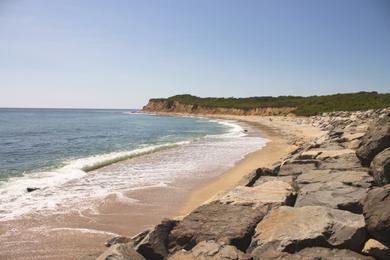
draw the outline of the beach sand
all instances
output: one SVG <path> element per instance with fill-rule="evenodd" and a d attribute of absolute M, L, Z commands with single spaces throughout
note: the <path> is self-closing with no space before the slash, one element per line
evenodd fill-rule
<path fill-rule="evenodd" d="M 4 222 L 0 222 L 0 259 L 77 259 L 82 256 L 89 255 L 95 256 L 105 250 L 104 241 L 116 235 L 123 235 L 130 236 L 142 231 L 158 223 L 165 217 L 175 217 L 184 216 L 203 203 L 233 188 L 241 178 L 256 168 L 270 166 L 284 157 L 295 148 L 294 142 L 301 140 L 309 140 L 322 134 L 318 129 L 304 125 L 299 125 L 292 119 L 281 117 L 267 117 L 217 116 L 220 118 L 233 119 L 241 122 L 251 135 L 260 135 L 270 140 L 264 148 L 248 155 L 233 167 L 218 177 L 195 179 L 188 177 L 178 179 L 167 187 L 157 187 L 130 191 L 126 194 L 129 198 L 136 199 L 137 203 L 127 203 L 112 196 L 98 202 L 98 213 L 86 211 L 81 212 L 76 210 L 65 214 L 57 214 L 48 216 L 34 215 L 22 219 Z"/>

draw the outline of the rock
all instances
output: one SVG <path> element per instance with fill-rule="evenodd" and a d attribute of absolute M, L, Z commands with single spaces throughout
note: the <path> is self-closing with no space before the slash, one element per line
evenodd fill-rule
<path fill-rule="evenodd" d="M 273 251 L 269 251 L 265 252 L 260 255 L 254 255 L 253 258 L 255 260 L 261 260 L 265 259 L 270 260 L 320 260 L 349 260 L 347 259 L 354 260 L 374 260 L 374 258 L 367 256 L 361 255 L 357 253 L 350 250 L 344 249 L 334 249 L 319 247 L 309 247 L 311 248 L 306 248 L 294 254 L 290 254 L 285 252 Z"/>
<path fill-rule="evenodd" d="M 295 180 L 296 180 L 296 176 L 295 176 L 289 175 L 291 176 L 263 176 L 258 179 L 253 185 L 253 187 L 259 186 L 260 185 L 266 182 L 273 181 L 281 181 L 285 182 L 289 184 L 295 189 L 296 185 Z"/>
<path fill-rule="evenodd" d="M 371 164 L 370 171 L 374 178 L 376 182 L 379 186 L 382 186 L 390 183 L 390 148 L 388 148 L 376 155 Z"/>
<path fill-rule="evenodd" d="M 389 259 L 390 257 L 390 248 L 384 245 L 378 241 L 373 239 L 369 239 L 365 244 L 363 249 L 362 252 L 364 254 L 370 255 L 376 258 L 376 259 L 385 260 Z"/>
<path fill-rule="evenodd" d="M 38 190 L 40 190 L 40 188 L 34 187 L 28 187 L 26 188 L 27 192 L 32 192 Z"/>
<path fill-rule="evenodd" d="M 145 260 L 145 258 L 134 250 L 131 243 L 129 244 L 116 244 L 112 246 L 106 251 L 97 258 L 97 260 L 130 260 L 128 259 L 135 260 Z"/>
<path fill-rule="evenodd" d="M 273 170 L 268 168 L 258 168 L 242 178 L 238 184 L 238 186 L 245 186 L 250 187 L 262 176 L 274 176 L 275 174 Z"/>
<path fill-rule="evenodd" d="M 365 134 L 364 132 L 344 132 L 342 136 L 345 140 L 349 142 L 354 140 L 362 138 Z"/>
<path fill-rule="evenodd" d="M 318 156 L 315 158 L 322 160 L 329 158 L 337 158 L 337 159 L 343 156 L 350 155 L 350 154 L 355 155 L 355 151 L 351 149 L 339 149 L 335 150 L 322 150 Z"/>
<path fill-rule="evenodd" d="M 346 143 L 345 144 L 345 148 L 350 149 L 354 149 L 354 150 L 358 149 L 359 145 L 360 147 L 361 141 L 357 139 L 354 140 Z"/>
<path fill-rule="evenodd" d="M 384 115 L 383 117 L 378 119 L 369 126 L 367 133 L 363 136 L 361 140 L 361 144 L 356 153 L 359 158 L 364 166 L 368 167 L 375 156 L 382 151 L 390 146 L 390 115 Z"/>
<path fill-rule="evenodd" d="M 347 210 L 353 213 L 362 214 L 362 205 L 360 201 L 365 198 L 366 194 L 366 190 L 362 188 L 355 187 L 346 185 L 340 182 L 327 182 L 325 183 L 315 183 L 304 185 L 299 191 L 295 205 L 295 207 L 312 206 L 324 206 L 336 209 Z"/>
<path fill-rule="evenodd" d="M 115 237 L 106 241 L 105 246 L 108 247 L 109 247 L 115 244 L 119 244 L 128 243 L 132 241 L 130 237 L 118 236 L 116 237 Z"/>
<path fill-rule="evenodd" d="M 219 201 L 220 203 L 225 204 L 238 205 L 249 206 L 255 208 L 264 207 L 268 207 L 270 208 L 283 205 L 291 205 L 294 203 L 296 195 L 293 187 L 288 183 L 283 181 L 277 180 L 273 180 L 275 181 L 270 181 L 260 184 L 255 187 L 250 187 L 238 186 L 229 192 L 223 197 Z"/>
<path fill-rule="evenodd" d="M 214 241 L 202 241 L 189 251 L 182 250 L 177 252 L 173 255 L 167 258 L 170 260 L 218 260 L 247 260 L 252 259 L 247 255 L 246 255 L 233 246 L 221 244 Z"/>
<path fill-rule="evenodd" d="M 279 171 L 278 176 L 299 175 L 306 171 L 316 169 L 319 167 L 320 161 L 316 160 L 295 160 L 291 161 L 286 162 L 281 166 Z"/>
<path fill-rule="evenodd" d="M 169 247 L 171 251 L 183 249 L 190 250 L 197 244 L 202 241 L 212 240 L 235 246 L 242 251 L 246 250 L 250 243 L 250 239 L 257 224 L 264 216 L 266 211 L 259 209 L 254 209 L 247 206 L 222 204 L 218 202 L 211 202 L 211 203 L 203 205 L 196 209 L 184 218 L 171 232 L 169 239 Z"/>
<path fill-rule="evenodd" d="M 156 225 L 154 229 L 143 238 L 141 242 L 140 242 L 134 247 L 138 253 L 139 253 L 147 259 L 164 259 L 168 254 L 168 237 L 172 229 L 177 225 L 177 221 L 174 220 L 164 219 L 160 224 Z"/>
<path fill-rule="evenodd" d="M 373 177 L 369 175 L 368 171 L 363 169 L 351 170 L 331 170 L 310 170 L 298 176 L 296 180 L 295 180 L 299 188 L 307 184 L 314 183 L 324 183 L 334 181 L 341 182 L 344 184 L 352 186 L 359 187 L 367 188 L 371 187 L 374 182 Z"/>
<path fill-rule="evenodd" d="M 390 184 L 389 184 L 382 187 L 376 188 L 369 191 L 366 197 L 363 201 L 363 213 L 367 225 L 367 229 L 371 237 L 375 239 L 390 245 Z"/>
<path fill-rule="evenodd" d="M 363 169 L 359 159 L 358 158 L 355 154 L 348 153 L 348 154 L 341 155 L 336 157 L 329 157 L 325 159 L 322 160 L 320 166 L 317 168 L 322 169 L 345 170 L 349 170 L 354 169 L 354 170 L 359 169 Z"/>
<path fill-rule="evenodd" d="M 355 214 L 346 211 L 318 206 L 309 206 L 294 208 L 292 207 L 282 206 L 271 211 L 257 226 L 250 246 L 248 250 L 253 255 L 260 255 L 267 251 L 280 251 L 293 253 L 307 247 L 319 246 L 326 247 L 336 247 L 350 249 L 359 252 L 362 248 L 366 238 L 364 216 Z"/>

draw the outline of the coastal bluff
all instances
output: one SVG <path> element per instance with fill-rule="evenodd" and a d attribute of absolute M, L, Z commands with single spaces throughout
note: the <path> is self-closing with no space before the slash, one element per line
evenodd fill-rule
<path fill-rule="evenodd" d="M 202 114 L 227 115 L 238 115 L 242 116 L 255 115 L 261 116 L 284 115 L 292 115 L 292 113 L 297 107 L 282 106 L 284 107 L 268 107 L 246 108 L 235 108 L 219 107 L 205 106 L 207 105 L 188 104 L 182 103 L 178 101 L 172 100 L 157 100 L 150 100 L 146 106 L 144 106 L 142 110 L 146 112 L 163 113 Z"/>
<path fill-rule="evenodd" d="M 306 142 L 296 142 L 296 149 L 270 168 L 260 168 L 248 173 L 232 190 L 213 198 L 183 217 L 172 219 L 165 219 L 159 224 L 132 237 L 115 237 L 107 242 L 108 250 L 99 256 L 84 257 L 80 259 L 167 259 L 171 260 L 216 259 L 390 259 L 390 108 L 373 110 L 348 112 L 334 112 L 308 117 L 277 117 L 280 119 L 313 126 L 322 130 L 322 135 Z M 161 103 L 149 106 L 145 111 L 152 111 L 152 107 L 165 106 Z M 264 121 L 275 121 L 271 115 Z"/>

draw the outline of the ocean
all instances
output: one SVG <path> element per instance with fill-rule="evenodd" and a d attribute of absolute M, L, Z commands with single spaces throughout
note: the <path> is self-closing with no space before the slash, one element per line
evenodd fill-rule
<path fill-rule="evenodd" d="M 247 154 L 264 146 L 267 141 L 261 137 L 248 135 L 240 125 L 233 121 L 225 120 L 214 120 L 196 117 L 161 116 L 140 113 L 135 110 L 67 109 L 10 109 L 2 108 L 0 114 L 0 220 L 10 220 L 30 214 L 46 213 L 77 208 L 81 210 L 92 206 L 91 200 L 102 199 L 113 194 L 119 199 L 132 203 L 132 199 L 122 196 L 125 191 L 156 186 L 164 186 L 183 176 L 191 176 L 195 178 L 202 178 L 211 174 L 217 175 L 232 166 Z M 27 192 L 27 187 L 40 189 L 33 192 Z"/>

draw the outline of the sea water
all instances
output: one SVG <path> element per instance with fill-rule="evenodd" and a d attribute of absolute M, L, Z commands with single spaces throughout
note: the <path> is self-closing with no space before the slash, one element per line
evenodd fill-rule
<path fill-rule="evenodd" d="M 237 123 L 227 120 L 213 120 L 195 117 L 162 116 L 139 113 L 133 110 L 63 109 L 5 109 L 0 109 L 0 220 L 10 220 L 30 213 L 50 212 L 60 209 L 88 208 L 91 204 L 90 200 L 114 194 L 117 198 L 132 203 L 131 198 L 123 197 L 124 192 L 133 189 L 140 189 L 153 186 L 165 186 L 180 177 L 190 176 L 200 178 L 207 174 L 217 174 L 233 165 L 247 154 L 265 145 L 266 140 L 257 136 L 248 136 Z M 27 187 L 40 189 L 27 193 Z"/>

